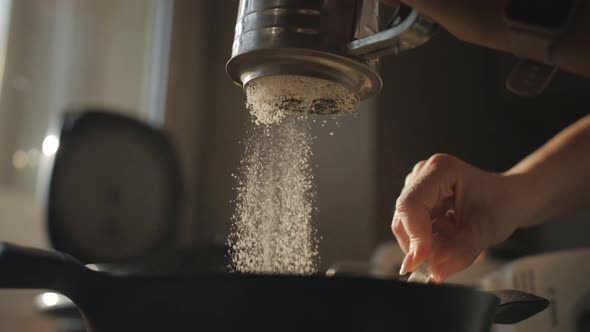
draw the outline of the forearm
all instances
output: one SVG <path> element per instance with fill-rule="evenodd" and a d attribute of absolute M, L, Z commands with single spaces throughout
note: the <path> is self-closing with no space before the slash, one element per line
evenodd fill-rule
<path fill-rule="evenodd" d="M 571 25 L 561 38 L 556 42 L 553 56 L 556 63 L 559 67 L 567 71 L 585 76 L 590 77 L 590 0 L 580 0 L 580 6 L 578 11 L 572 21 Z"/>
<path fill-rule="evenodd" d="M 522 220 L 520 226 L 530 226 L 560 216 L 590 210 L 590 116 L 586 116 L 560 133 L 542 147 L 526 158 L 505 174 L 509 176 L 513 176 L 518 184 L 515 191 L 522 206 L 516 207 L 528 211 L 527 217 Z"/>

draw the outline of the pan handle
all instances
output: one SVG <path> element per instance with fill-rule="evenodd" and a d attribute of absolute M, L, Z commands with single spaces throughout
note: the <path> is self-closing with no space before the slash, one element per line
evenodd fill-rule
<path fill-rule="evenodd" d="M 43 289 L 56 291 L 65 295 L 79 283 L 80 277 L 89 272 L 82 264 L 72 257 L 61 252 L 23 247 L 17 245 L 0 242 L 0 288 L 23 289 Z"/>
<path fill-rule="evenodd" d="M 494 318 L 494 323 L 499 324 L 514 324 L 524 320 L 546 309 L 550 303 L 547 299 L 523 292 L 515 290 L 501 290 L 490 292 L 499 298 L 500 302 L 497 308 Z"/>

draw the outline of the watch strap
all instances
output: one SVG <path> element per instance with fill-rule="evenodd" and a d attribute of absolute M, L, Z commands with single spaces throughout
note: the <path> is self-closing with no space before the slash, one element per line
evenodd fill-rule
<path fill-rule="evenodd" d="M 506 84 L 507 89 L 518 96 L 525 96 L 532 97 L 541 95 L 551 81 L 558 69 L 553 63 L 552 58 L 553 45 L 558 34 L 557 31 L 550 31 L 539 28 L 512 23 L 510 27 L 511 33 L 511 50 L 519 59 L 507 79 Z"/>
<path fill-rule="evenodd" d="M 522 58 L 513 68 L 507 79 L 506 84 L 507 89 L 518 96 L 531 97 L 540 95 L 550 83 L 558 69 L 556 66 L 546 64 Z"/>
<path fill-rule="evenodd" d="M 557 36 L 557 32 L 543 31 L 540 29 L 534 29 L 531 27 L 512 25 L 511 30 L 510 46 L 513 54 L 521 58 L 529 59 L 548 64 L 553 63 L 552 58 L 552 47 Z"/>

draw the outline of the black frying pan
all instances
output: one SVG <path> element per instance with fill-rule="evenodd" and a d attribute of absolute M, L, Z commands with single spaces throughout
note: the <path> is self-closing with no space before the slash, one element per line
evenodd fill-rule
<path fill-rule="evenodd" d="M 527 318 L 546 308 L 549 304 L 545 299 L 515 291 L 505 291 L 492 294 L 467 288 L 436 285 L 411 284 L 388 280 L 315 276 L 309 277 L 222 274 L 199 274 L 187 276 L 117 275 L 89 270 L 69 256 L 59 252 L 31 249 L 0 243 L 0 288 L 26 288 L 51 290 L 67 295 L 78 307 L 92 332 L 145 331 L 377 331 L 431 331 L 478 332 L 488 331 L 493 323 L 514 323 Z"/>

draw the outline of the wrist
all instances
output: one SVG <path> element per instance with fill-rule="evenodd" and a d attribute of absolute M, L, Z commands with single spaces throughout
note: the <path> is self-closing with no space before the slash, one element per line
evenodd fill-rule
<path fill-rule="evenodd" d="M 506 208 L 509 212 L 509 217 L 515 229 L 523 227 L 531 227 L 546 220 L 551 217 L 546 209 L 550 195 L 546 186 L 546 181 L 542 180 L 538 172 L 533 169 L 520 169 L 516 167 L 506 172 L 501 174 L 504 184 L 505 199 Z"/>

